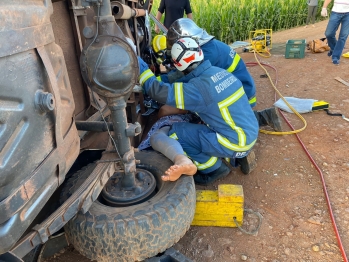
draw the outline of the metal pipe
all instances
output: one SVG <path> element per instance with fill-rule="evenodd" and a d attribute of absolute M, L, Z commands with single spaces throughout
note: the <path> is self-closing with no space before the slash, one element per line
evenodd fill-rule
<path fill-rule="evenodd" d="M 98 14 L 98 8 L 99 10 L 99 16 L 103 17 L 104 16 L 110 16 L 112 15 L 111 10 L 111 8 L 110 1 L 106 1 L 104 0 L 102 4 L 93 5 L 95 13 L 96 14 Z"/>
<path fill-rule="evenodd" d="M 131 146 L 130 139 L 127 137 L 126 130 L 128 126 L 127 120 L 126 109 L 126 102 L 124 97 L 117 97 L 115 98 L 108 98 L 108 105 L 111 111 L 111 119 L 113 123 L 114 131 L 114 139 L 117 144 L 117 149 L 120 155 L 123 159 L 125 170 L 125 175 L 123 176 L 122 183 L 123 188 L 128 189 L 134 188 L 136 184 L 135 178 L 136 168 L 136 164 L 133 150 Z"/>
<path fill-rule="evenodd" d="M 146 16 L 146 10 L 142 9 L 140 9 L 132 8 L 119 2 L 112 2 L 111 4 L 112 14 L 115 18 L 116 19 L 129 19 L 132 17 Z"/>

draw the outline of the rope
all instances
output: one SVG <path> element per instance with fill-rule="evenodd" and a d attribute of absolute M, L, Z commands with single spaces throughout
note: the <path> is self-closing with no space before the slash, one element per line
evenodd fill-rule
<path fill-rule="evenodd" d="M 245 212 L 253 214 L 257 216 L 259 220 L 259 222 L 256 228 L 250 232 L 244 229 L 240 226 L 239 225 L 236 219 L 236 217 L 233 217 L 233 219 L 238 229 L 242 232 L 249 235 L 255 235 L 259 230 L 261 226 L 263 217 L 262 216 L 259 212 L 256 212 L 250 209 L 244 209 Z"/>
<path fill-rule="evenodd" d="M 257 57 L 256 54 L 255 50 L 254 53 L 253 51 L 254 55 L 257 62 L 258 63 L 246 63 L 252 65 L 256 65 L 258 64 L 265 72 L 271 84 L 275 91 L 290 109 L 301 119 L 304 124 L 305 125 L 301 128 L 297 130 L 289 131 L 278 132 L 274 131 L 269 131 L 261 129 L 259 130 L 261 133 L 275 135 L 286 135 L 298 133 L 304 130 L 307 126 L 306 120 L 291 106 L 276 87 L 271 78 L 268 72 L 264 66 L 262 65 L 270 66 L 260 62 Z M 275 68 L 272 67 L 276 72 L 277 72 Z"/>
<path fill-rule="evenodd" d="M 332 224 L 337 240 L 342 257 L 344 262 L 348 262 L 348 260 L 338 229 L 334 216 L 332 209 L 323 174 L 321 170 L 315 161 L 312 157 L 304 144 L 297 133 L 305 129 L 307 124 L 302 116 L 301 118 L 305 125 L 302 129 L 295 130 L 291 123 L 290 123 L 281 111 L 281 114 L 288 125 L 292 130 L 303 149 L 311 162 L 319 173 L 325 198 L 328 208 L 330 217 Z M 292 111 L 296 113 L 293 107 L 288 104 L 286 100 L 282 97 L 280 93 L 275 86 L 277 82 L 278 78 L 277 77 L 277 72 L 276 68 L 266 64 L 260 63 L 257 58 L 255 53 L 255 58 L 259 65 L 263 68 L 271 83 L 273 87 L 283 100 L 289 107 Z M 276 81 L 274 86 L 274 84 L 265 68 L 261 64 L 270 67 L 274 69 L 276 73 Z M 345 120 L 349 121 L 349 119 L 345 118 L 343 114 L 335 113 L 330 113 L 328 109 L 325 109 L 326 113 L 330 115 L 341 116 Z M 286 132 L 270 132 L 263 130 L 262 133 L 275 134 L 277 135 Z M 246 63 L 246 65 L 257 65 L 257 63 Z M 298 113 L 297 111 L 297 116 L 301 116 Z M 275 101 L 276 99 L 276 93 L 275 95 Z"/>

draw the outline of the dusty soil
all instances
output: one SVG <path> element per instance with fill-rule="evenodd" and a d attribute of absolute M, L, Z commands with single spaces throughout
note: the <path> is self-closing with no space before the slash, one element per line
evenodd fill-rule
<path fill-rule="evenodd" d="M 220 183 L 242 185 L 244 191 L 245 207 L 261 214 L 263 218 L 261 226 L 256 235 L 245 234 L 236 228 L 202 227 L 192 226 L 187 233 L 174 247 L 190 259 L 198 262 L 215 261 L 219 262 L 232 261 L 331 261 L 338 262 L 343 260 L 332 223 L 324 192 L 328 193 L 332 210 L 344 248 L 349 256 L 349 209 L 348 205 L 349 189 L 349 155 L 347 147 L 349 140 L 349 122 L 337 116 L 329 116 L 323 110 L 302 115 L 307 123 L 306 129 L 297 135 L 313 159 L 312 163 L 295 135 L 274 135 L 260 134 L 255 150 L 258 166 L 250 175 L 243 175 L 239 169 L 234 169 L 229 176 L 208 187 L 198 187 L 198 189 L 216 189 Z M 290 39 L 306 39 L 307 41 L 323 37 L 327 20 L 316 24 L 315 28 L 300 27 L 285 31 L 274 33 L 272 39 L 273 47 L 270 58 L 258 57 L 262 62 L 274 67 L 278 72 L 266 67 L 273 81 L 277 81 L 277 89 L 285 96 L 323 100 L 329 103 L 331 112 L 339 112 L 349 117 L 349 87 L 335 80 L 337 76 L 349 82 L 349 58 L 342 58 L 339 66 L 334 66 L 326 53 L 312 54 L 306 51 L 304 59 L 284 59 L 286 41 Z M 272 106 L 275 100 L 275 91 L 267 78 L 260 78 L 265 72 L 257 65 L 249 68 L 257 84 L 257 110 Z M 66 251 L 56 255 L 46 261 L 85 262 L 90 261 L 81 256 L 70 246 Z M 257 227 L 259 221 L 254 214 L 245 213 L 243 228 L 250 231 Z M 297 129 L 301 129 L 304 125 L 295 114 L 283 112 L 284 117 Z M 256 62 L 253 53 L 240 53 L 245 63 Z M 326 186 L 324 190 L 320 175 L 315 166 L 321 170 Z M 290 128 L 283 120 L 283 129 L 289 132 Z M 349 52 L 348 43 L 344 52 Z"/>

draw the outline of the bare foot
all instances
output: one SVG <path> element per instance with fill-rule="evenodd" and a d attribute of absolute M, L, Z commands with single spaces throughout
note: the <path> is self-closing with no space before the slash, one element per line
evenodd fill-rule
<path fill-rule="evenodd" d="M 176 181 L 182 174 L 189 175 L 193 175 L 197 172 L 197 168 L 190 159 L 183 155 L 180 155 L 175 158 L 175 163 L 169 169 L 165 171 L 165 175 L 161 177 L 163 181 Z"/>

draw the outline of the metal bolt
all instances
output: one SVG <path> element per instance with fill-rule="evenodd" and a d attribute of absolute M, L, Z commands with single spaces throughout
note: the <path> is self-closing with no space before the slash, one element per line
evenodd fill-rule
<path fill-rule="evenodd" d="M 34 98 L 35 104 L 35 106 L 43 113 L 51 111 L 53 111 L 55 107 L 55 100 L 54 96 L 50 93 L 45 92 L 41 90 L 38 90 L 35 94 L 35 100 Z"/>

